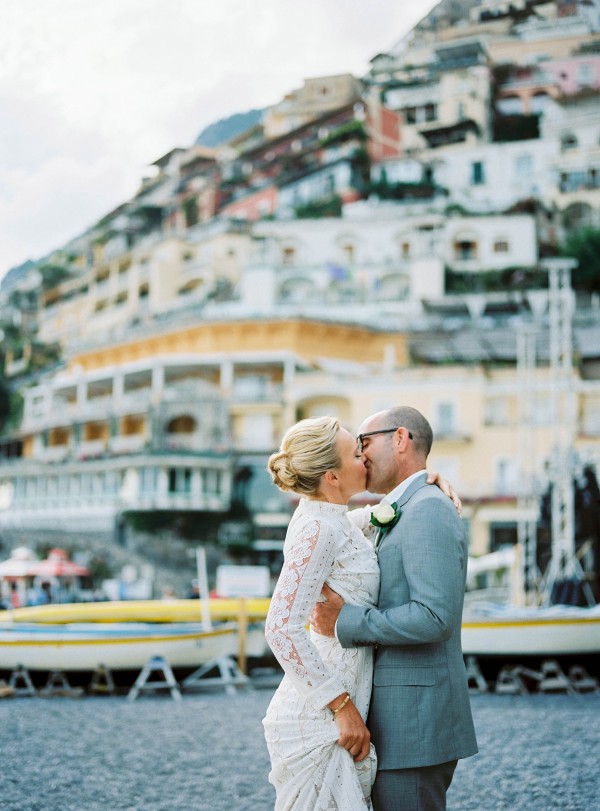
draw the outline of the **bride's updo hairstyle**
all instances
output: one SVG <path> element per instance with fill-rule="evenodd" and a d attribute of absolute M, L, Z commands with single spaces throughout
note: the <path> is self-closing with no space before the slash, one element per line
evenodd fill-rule
<path fill-rule="evenodd" d="M 333 417 L 320 417 L 301 420 L 286 431 L 281 443 L 280 450 L 269 457 L 268 469 L 276 486 L 283 491 L 290 491 L 303 495 L 314 495 L 318 490 L 321 478 L 326 471 L 339 468 L 340 460 L 337 445 L 339 426 L 338 420 Z"/>

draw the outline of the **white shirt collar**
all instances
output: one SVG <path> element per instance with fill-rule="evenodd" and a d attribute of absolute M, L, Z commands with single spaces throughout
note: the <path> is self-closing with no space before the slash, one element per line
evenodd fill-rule
<path fill-rule="evenodd" d="M 381 503 L 391 504 L 398 501 L 411 483 L 418 477 L 427 472 L 425 469 L 416 472 L 401 482 L 389 493 L 382 498 Z"/>

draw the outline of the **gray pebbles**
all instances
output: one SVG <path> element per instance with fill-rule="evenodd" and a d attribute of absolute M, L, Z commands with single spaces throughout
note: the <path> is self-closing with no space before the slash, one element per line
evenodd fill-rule
<path fill-rule="evenodd" d="M 185 693 L 181 702 L 173 701 L 167 692 L 142 696 L 130 703 L 124 696 L 62 697 L 20 697 L 0 700 L 0 735 L 1 745 L 0 808 L 9 811 L 270 811 L 274 805 L 274 792 L 267 779 L 269 764 L 261 722 L 274 688 L 262 688 L 229 696 L 220 691 Z M 448 811 L 599 811 L 600 802 L 600 693 L 575 695 L 473 695 L 472 701 L 481 754 L 459 763 L 448 797 Z"/>

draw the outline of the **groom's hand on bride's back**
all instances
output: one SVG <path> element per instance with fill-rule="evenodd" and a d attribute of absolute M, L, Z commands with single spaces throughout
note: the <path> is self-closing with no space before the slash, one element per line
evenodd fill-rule
<path fill-rule="evenodd" d="M 345 603 L 342 597 L 324 583 L 322 590 L 322 599 L 316 603 L 310 617 L 310 625 L 316 632 L 324 636 L 335 637 L 335 626 L 341 609 Z"/>
<path fill-rule="evenodd" d="M 427 484 L 434 484 L 440 488 L 444 494 L 452 500 L 460 516 L 462 509 L 462 502 L 458 495 L 453 488 L 449 481 L 444 478 L 439 472 L 433 472 L 428 474 L 427 480 Z"/>

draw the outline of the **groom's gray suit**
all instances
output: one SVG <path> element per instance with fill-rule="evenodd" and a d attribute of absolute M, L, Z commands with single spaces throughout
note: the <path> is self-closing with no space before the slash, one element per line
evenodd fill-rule
<path fill-rule="evenodd" d="M 410 483 L 396 504 L 402 513 L 396 525 L 382 537 L 378 547 L 381 581 L 378 607 L 374 609 L 344 604 L 337 622 L 336 633 L 343 647 L 377 645 L 371 706 L 368 724 L 378 757 L 378 770 L 401 770 L 446 763 L 475 754 L 477 749 L 461 647 L 461 623 L 467 563 L 467 543 L 463 525 L 452 502 L 436 486 L 427 485 L 425 472 Z"/>

